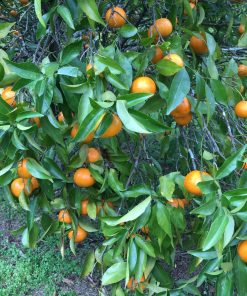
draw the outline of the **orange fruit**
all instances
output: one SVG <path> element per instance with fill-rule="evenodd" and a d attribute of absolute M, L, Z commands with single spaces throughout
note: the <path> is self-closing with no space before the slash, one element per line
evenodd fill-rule
<path fill-rule="evenodd" d="M 26 158 L 22 160 L 18 163 L 17 173 L 19 177 L 24 178 L 31 178 L 31 175 L 28 170 L 26 164 L 27 166 L 27 163 L 28 159 Z"/>
<path fill-rule="evenodd" d="M 18 14 L 16 10 L 11 10 L 10 13 L 11 16 L 16 17 Z"/>
<path fill-rule="evenodd" d="M 61 210 L 58 215 L 58 221 L 61 222 L 68 224 L 72 223 L 72 220 L 68 211 L 69 210 Z"/>
<path fill-rule="evenodd" d="M 196 5 L 194 4 L 196 3 L 191 2 L 189 3 L 192 10 L 194 9 Z M 184 16 L 187 16 L 188 14 L 187 10 L 184 10 Z"/>
<path fill-rule="evenodd" d="M 87 206 L 89 202 L 89 201 L 87 198 L 85 201 L 84 199 L 81 203 L 81 215 L 85 216 L 88 215 Z M 96 208 L 96 214 L 98 215 L 102 207 L 99 205 L 97 205 Z"/>
<path fill-rule="evenodd" d="M 244 24 L 240 24 L 238 28 L 239 35 L 240 34 L 244 34 L 245 32 L 245 25 Z"/>
<path fill-rule="evenodd" d="M 84 229 L 79 226 L 78 225 L 77 230 L 74 238 L 74 242 L 77 243 L 81 242 L 86 239 L 86 238 L 88 234 Z M 73 238 L 74 232 L 75 231 L 71 230 L 68 233 L 68 238 L 71 239 Z"/>
<path fill-rule="evenodd" d="M 89 163 L 93 163 L 99 161 L 101 158 L 101 154 L 99 150 L 95 148 L 90 148 L 89 147 L 87 156 L 87 160 Z"/>
<path fill-rule="evenodd" d="M 3 91 L 1 95 L 3 100 L 8 104 L 12 106 L 15 106 L 15 98 L 16 94 L 13 90 L 12 92 L 12 87 L 10 86 L 8 87 L 6 87 Z"/>
<path fill-rule="evenodd" d="M 189 114 L 191 110 L 191 106 L 189 101 L 188 98 L 185 97 L 182 103 L 177 106 L 171 113 L 172 116 L 177 117 L 183 117 Z"/>
<path fill-rule="evenodd" d="M 182 117 L 174 117 L 175 122 L 176 120 L 177 125 L 185 126 L 189 124 L 191 122 L 192 118 L 192 114 L 190 111 L 190 113 Z"/>
<path fill-rule="evenodd" d="M 139 284 L 135 278 L 133 281 L 133 278 L 130 278 L 127 284 L 127 288 L 129 289 L 134 290 L 139 286 L 140 289 L 143 290 L 145 289 L 145 286 L 140 284 L 141 283 L 145 281 L 145 277 L 143 275 L 141 279 L 140 278 L 140 282 Z"/>
<path fill-rule="evenodd" d="M 187 174 L 184 180 L 184 186 L 186 190 L 190 193 L 194 195 L 201 196 L 202 194 L 202 192 L 201 189 L 196 185 L 203 180 L 202 177 L 204 176 L 208 176 L 210 175 L 206 172 L 202 172 L 198 170 L 194 170 Z"/>
<path fill-rule="evenodd" d="M 178 208 L 179 207 L 184 208 L 185 206 L 188 202 L 186 199 L 181 199 L 177 198 L 179 199 L 174 199 L 170 201 L 166 202 L 169 204 L 174 207 Z"/>
<path fill-rule="evenodd" d="M 58 120 L 60 123 L 64 122 L 64 116 L 62 112 L 61 111 L 58 115 Z"/>
<path fill-rule="evenodd" d="M 88 143 L 92 141 L 94 137 L 94 132 L 92 132 L 94 131 L 90 132 L 82 142 L 84 143 Z M 70 134 L 72 138 L 76 138 L 75 137 L 78 131 L 78 124 L 77 125 L 76 123 L 72 129 Z"/>
<path fill-rule="evenodd" d="M 20 4 L 22 5 L 26 5 L 30 2 L 27 0 L 19 0 Z"/>
<path fill-rule="evenodd" d="M 197 4 L 198 0 L 190 0 L 190 4 L 191 3 Z"/>
<path fill-rule="evenodd" d="M 29 196 L 31 194 L 32 190 L 32 185 L 28 186 L 28 179 L 20 178 L 16 178 L 11 184 L 11 191 L 14 196 L 18 198 L 23 190 L 24 190 L 25 195 Z"/>
<path fill-rule="evenodd" d="M 200 39 L 195 36 L 192 36 L 190 40 L 190 46 L 196 54 L 204 54 L 208 53 L 208 49 L 205 37 L 206 36 L 202 33 L 200 33 L 203 39 Z"/>
<path fill-rule="evenodd" d="M 31 177 L 31 182 L 32 190 L 38 189 L 40 186 L 38 181 L 35 177 Z"/>
<path fill-rule="evenodd" d="M 34 117 L 36 118 L 31 118 L 30 120 L 31 122 L 36 123 L 37 127 L 40 128 L 41 126 L 40 118 L 38 117 Z"/>
<path fill-rule="evenodd" d="M 238 74 L 240 77 L 244 77 L 247 76 L 247 66 L 243 64 L 240 64 L 238 67 Z"/>
<path fill-rule="evenodd" d="M 247 162 L 245 162 L 242 167 L 243 169 L 247 169 Z"/>
<path fill-rule="evenodd" d="M 137 77 L 132 83 L 131 89 L 131 93 L 150 93 L 155 94 L 156 90 L 156 85 L 154 81 L 151 78 L 147 77 Z"/>
<path fill-rule="evenodd" d="M 245 241 L 241 241 L 238 245 L 237 250 L 237 252 L 241 260 L 247 263 L 247 240 L 243 240 Z"/>
<path fill-rule="evenodd" d="M 172 53 L 169 54 L 164 57 L 165 60 L 168 60 L 176 64 L 181 67 L 184 67 L 184 62 L 182 58 L 179 55 Z"/>
<path fill-rule="evenodd" d="M 150 233 L 149 232 L 149 227 L 147 226 L 145 226 L 141 228 L 141 231 L 146 234 Z"/>
<path fill-rule="evenodd" d="M 151 37 L 151 36 L 156 35 L 157 37 L 155 38 L 158 38 L 160 34 L 162 37 L 166 37 L 168 36 L 172 33 L 173 29 L 172 23 L 171 23 L 169 19 L 165 18 L 160 18 L 155 21 L 155 24 L 150 27 L 148 32 L 148 36 Z"/>
<path fill-rule="evenodd" d="M 81 169 L 77 169 L 74 174 L 74 183 L 79 187 L 90 187 L 94 185 L 95 181 L 95 180 L 92 176 L 88 168 L 79 168 Z"/>
<path fill-rule="evenodd" d="M 101 136 L 101 138 L 108 138 L 113 137 L 120 133 L 122 129 L 122 123 L 120 119 L 117 114 L 113 114 L 113 120 L 109 127 L 107 129 Z"/>
<path fill-rule="evenodd" d="M 125 25 L 127 16 L 126 15 L 125 11 L 121 8 L 117 6 L 112 9 L 111 8 L 107 10 L 105 17 L 106 21 L 110 28 L 119 28 Z"/>
<path fill-rule="evenodd" d="M 158 47 L 156 47 L 155 54 L 151 61 L 154 65 L 155 64 L 159 62 L 163 57 L 163 53 L 161 49 Z"/>
<path fill-rule="evenodd" d="M 241 101 L 237 103 L 235 107 L 235 111 L 236 115 L 237 116 L 241 118 L 247 118 L 247 101 Z"/>

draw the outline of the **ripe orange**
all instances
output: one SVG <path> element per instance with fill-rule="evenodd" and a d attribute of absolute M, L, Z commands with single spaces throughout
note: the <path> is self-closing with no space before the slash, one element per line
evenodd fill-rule
<path fill-rule="evenodd" d="M 37 127 L 40 128 L 41 126 L 40 118 L 39 117 L 35 117 L 35 118 L 30 119 L 30 121 L 36 123 Z"/>
<path fill-rule="evenodd" d="M 179 207 L 184 208 L 186 204 L 187 206 L 188 202 L 186 199 L 181 199 L 177 198 L 179 199 L 174 199 L 170 201 L 166 202 L 169 204 L 174 207 L 178 208 Z"/>
<path fill-rule="evenodd" d="M 241 118 L 247 118 L 247 101 L 241 101 L 237 103 L 235 107 L 235 111 L 236 115 L 237 116 Z"/>
<path fill-rule="evenodd" d="M 206 41 L 205 36 L 202 32 L 201 35 L 203 39 L 200 39 L 195 36 L 192 36 L 190 40 L 190 46 L 196 54 L 206 54 L 208 53 L 208 49 Z"/>
<path fill-rule="evenodd" d="M 242 261 L 243 261 L 247 263 L 247 240 L 243 240 L 245 241 L 241 241 L 238 245 L 237 250 L 237 252 Z"/>
<path fill-rule="evenodd" d="M 240 77 L 244 77 L 247 76 L 247 66 L 243 64 L 240 64 L 238 67 L 238 74 Z"/>
<path fill-rule="evenodd" d="M 89 163 L 93 163 L 99 161 L 101 158 L 101 154 L 99 150 L 95 148 L 90 148 L 89 147 L 87 156 L 87 160 Z"/>
<path fill-rule="evenodd" d="M 27 168 L 27 163 L 28 159 L 26 158 L 24 159 L 18 163 L 17 173 L 19 177 L 24 178 L 31 178 L 31 174 L 29 172 Z"/>
<path fill-rule="evenodd" d="M 141 228 L 141 231 L 146 234 L 150 233 L 149 232 L 149 227 L 147 226 L 145 226 Z"/>
<path fill-rule="evenodd" d="M 107 129 L 103 134 L 102 136 L 101 134 L 101 138 L 108 138 L 113 137 L 120 133 L 122 129 L 122 123 L 120 119 L 117 114 L 113 114 L 113 120 L 109 127 Z"/>
<path fill-rule="evenodd" d="M 77 243 L 81 242 L 86 239 L 86 238 L 88 234 L 84 229 L 79 226 L 78 225 L 77 230 L 74 238 L 74 242 Z M 75 231 L 71 230 L 68 233 L 68 238 L 71 239 L 73 238 L 74 232 Z"/>
<path fill-rule="evenodd" d="M 156 90 L 156 85 L 154 81 L 151 78 L 147 77 L 137 77 L 132 83 L 131 89 L 131 93 L 150 93 L 155 94 Z"/>
<path fill-rule="evenodd" d="M 189 114 L 191 110 L 191 105 L 188 99 L 188 98 L 185 97 L 182 103 L 177 106 L 171 113 L 172 116 L 177 117 L 183 117 Z"/>
<path fill-rule="evenodd" d="M 182 117 L 174 117 L 175 120 L 178 125 L 185 126 L 189 124 L 191 122 L 192 118 L 192 114 L 190 111 L 190 113 Z"/>
<path fill-rule="evenodd" d="M 7 103 L 12 106 L 15 106 L 15 98 L 16 94 L 13 90 L 12 92 L 12 87 L 10 86 L 8 87 L 6 87 L 3 91 L 1 95 L 3 100 Z"/>
<path fill-rule="evenodd" d="M 172 23 L 171 23 L 169 19 L 165 18 L 160 18 L 155 21 L 155 24 L 150 27 L 148 32 L 148 36 L 151 37 L 155 35 L 156 35 L 157 40 L 159 37 L 159 33 L 162 37 L 166 37 L 168 36 L 172 33 L 173 29 Z"/>
<path fill-rule="evenodd" d="M 182 58 L 179 55 L 171 53 L 167 55 L 163 58 L 166 60 L 168 60 L 176 64 L 181 67 L 184 67 L 184 62 Z"/>
<path fill-rule="evenodd" d="M 61 111 L 58 115 L 58 120 L 60 123 L 64 122 L 64 116 L 62 112 Z"/>
<path fill-rule="evenodd" d="M 187 174 L 184 180 L 184 186 L 186 190 L 190 193 L 195 195 L 200 196 L 202 195 L 202 192 L 201 189 L 196 185 L 203 180 L 202 177 L 204 176 L 208 176 L 210 175 L 206 172 L 202 172 L 198 170 L 194 170 Z"/>
<path fill-rule="evenodd" d="M 163 57 L 163 53 L 161 49 L 158 47 L 156 47 L 155 55 L 154 56 L 152 60 L 152 63 L 155 64 L 159 62 Z"/>
<path fill-rule="evenodd" d="M 85 143 L 88 143 L 92 141 L 94 137 L 94 133 L 92 130 L 92 132 L 88 134 L 88 136 L 81 142 Z M 78 124 L 75 124 L 73 128 L 72 129 L 70 134 L 72 138 L 76 138 L 75 137 L 78 131 Z"/>
<path fill-rule="evenodd" d="M 30 2 L 27 0 L 19 0 L 20 4 L 22 5 L 26 5 Z"/>
<path fill-rule="evenodd" d="M 127 16 L 126 15 L 125 11 L 121 8 L 117 6 L 112 9 L 108 9 L 105 16 L 106 21 L 110 28 L 119 28 L 125 25 Z"/>
<path fill-rule="evenodd" d="M 245 32 L 245 25 L 244 24 L 240 24 L 238 28 L 239 35 L 240 34 L 244 34 Z"/>
<path fill-rule="evenodd" d="M 11 184 L 11 191 L 14 196 L 18 198 L 23 190 L 24 190 L 24 192 L 28 197 L 31 193 L 32 191 L 32 185 L 31 183 L 29 187 L 28 184 L 28 179 L 20 178 L 16 178 Z"/>
<path fill-rule="evenodd" d="M 82 187 L 90 187 L 94 185 L 95 181 L 96 180 L 92 177 L 90 172 L 88 168 L 79 168 L 81 169 L 77 169 L 74 174 L 74 182 L 77 186 Z"/>
<path fill-rule="evenodd" d="M 194 4 L 196 3 L 191 2 L 189 3 L 192 10 L 194 9 L 196 5 Z M 184 11 L 184 16 L 187 16 L 188 14 L 188 13 L 185 9 Z"/>
<path fill-rule="evenodd" d="M 40 186 L 38 181 L 35 177 L 31 177 L 31 182 L 32 190 L 38 189 Z"/>
<path fill-rule="evenodd" d="M 68 224 L 72 223 L 72 220 L 68 211 L 69 210 L 61 210 L 58 215 L 58 221 Z"/>
<path fill-rule="evenodd" d="M 10 13 L 11 16 L 16 17 L 18 14 L 16 10 L 11 10 Z"/>
<path fill-rule="evenodd" d="M 140 278 L 140 282 L 139 284 L 135 278 L 133 281 L 133 278 L 130 278 L 127 284 L 127 288 L 129 289 L 134 290 L 139 286 L 140 289 L 143 290 L 145 289 L 145 286 L 140 284 L 141 283 L 145 281 L 145 277 L 143 275 L 141 279 Z"/>
<path fill-rule="evenodd" d="M 89 201 L 87 198 L 85 201 L 84 199 L 81 203 L 81 215 L 85 216 L 88 215 L 87 207 L 89 202 Z M 102 207 L 103 206 L 97 205 L 96 208 L 96 214 L 98 215 Z"/>
<path fill-rule="evenodd" d="M 242 167 L 243 169 L 247 169 L 247 162 L 245 162 Z"/>

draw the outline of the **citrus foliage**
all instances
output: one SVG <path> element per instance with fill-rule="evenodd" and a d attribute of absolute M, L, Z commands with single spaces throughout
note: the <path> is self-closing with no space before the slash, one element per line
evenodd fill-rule
<path fill-rule="evenodd" d="M 246 4 L 242 1 L 195 1 L 120 1 L 119 6 L 113 8 L 110 1 L 93 1 L 69 0 L 60 2 L 35 0 L 34 2 L 16 3 L 14 12 L 10 4 L 1 4 L 3 16 L 10 20 L 0 24 L 0 35 L 4 50 L 0 50 L 0 83 L 1 89 L 0 112 L 0 165 L 0 182 L 5 198 L 14 207 L 22 207 L 27 219 L 16 233 L 21 233 L 24 246 L 33 247 L 47 236 L 55 233 L 60 235 L 62 256 L 69 243 L 72 252 L 76 253 L 76 243 L 82 242 L 93 232 L 98 232 L 104 236 L 102 244 L 86 256 L 82 270 L 82 276 L 87 276 L 97 268 L 102 269 L 102 286 L 100 294 L 104 295 L 104 286 L 112 284 L 113 295 L 141 294 L 149 290 L 151 294 L 168 295 L 200 295 L 200 286 L 205 282 L 214 283 L 217 295 L 231 295 L 236 288 L 239 295 L 246 295 L 246 264 L 247 216 L 246 125 L 247 111 L 246 102 L 247 72 L 246 49 L 247 45 L 246 20 Z M 177 258 L 181 252 L 190 258 L 189 272 L 197 274 L 174 283 L 171 273 Z M 32 21 L 34 34 L 26 40 L 22 22 L 24 18 L 29 26 L 28 14 Z M 19 50 L 26 49 L 27 53 L 14 54 L 12 43 L 22 42 Z"/>

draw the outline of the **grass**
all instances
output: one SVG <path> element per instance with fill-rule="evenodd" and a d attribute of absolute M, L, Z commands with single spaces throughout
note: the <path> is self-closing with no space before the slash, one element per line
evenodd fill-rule
<path fill-rule="evenodd" d="M 78 248 L 76 258 L 70 251 L 68 241 L 66 244 L 65 256 L 63 261 L 58 246 L 58 237 L 48 237 L 34 249 L 27 249 L 22 246 L 19 238 L 14 238 L 8 235 L 8 231 L 6 228 L 7 222 L 10 218 L 14 224 L 21 225 L 20 219 L 22 219 L 21 215 L 14 210 L 11 210 L 11 215 L 9 215 L 9 205 L 5 202 L 0 202 L 0 229 L 4 230 L 0 234 L 0 296 L 10 296 L 14 295 L 23 296 L 66 296 L 89 295 L 96 295 L 97 293 L 90 286 L 87 281 L 80 278 L 80 272 L 83 258 L 90 247 L 89 243 L 86 242 Z M 16 222 L 17 217 L 19 217 Z"/>

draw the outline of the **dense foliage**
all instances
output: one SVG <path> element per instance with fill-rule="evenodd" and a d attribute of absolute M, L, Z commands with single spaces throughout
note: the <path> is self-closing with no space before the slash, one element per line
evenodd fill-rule
<path fill-rule="evenodd" d="M 213 0 L 190 1 L 186 0 L 113 1 L 77 0 L 30 0 L 1 2 L 0 29 L 0 94 L 0 184 L 5 199 L 14 207 L 21 207 L 26 213 L 26 220 L 14 233 L 21 234 L 24 246 L 34 248 L 49 235 L 57 234 L 60 239 L 61 254 L 68 245 L 73 253 L 77 254 L 77 243 L 84 241 L 93 231 L 105 238 L 88 253 L 82 267 L 82 276 L 87 276 L 97 268 L 102 271 L 102 284 L 99 295 L 107 295 L 106 285 L 111 285 L 113 295 L 199 295 L 209 284 L 214 287 L 215 295 L 247 295 L 247 181 L 246 134 L 247 103 L 246 99 L 247 77 L 247 5 L 245 1 Z M 184 279 L 174 277 L 174 265 L 183 260 L 187 271 Z"/>

